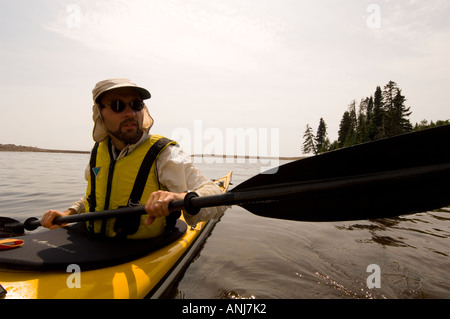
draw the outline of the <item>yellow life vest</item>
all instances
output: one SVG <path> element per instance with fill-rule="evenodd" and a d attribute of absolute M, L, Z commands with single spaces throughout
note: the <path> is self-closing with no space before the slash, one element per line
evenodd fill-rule
<path fill-rule="evenodd" d="M 153 135 L 129 154 L 115 161 L 112 152 L 111 142 L 109 138 L 95 145 L 92 151 L 91 156 L 85 206 L 87 211 L 91 212 L 116 209 L 122 207 L 137 205 L 144 205 L 152 192 L 162 189 L 166 190 L 158 181 L 156 170 L 156 158 L 160 152 L 169 145 L 177 145 L 174 141 L 158 135 Z M 156 237 L 162 233 L 166 225 L 166 217 L 157 218 L 151 225 L 145 225 L 146 214 L 134 217 L 113 218 L 86 222 L 87 230 L 92 233 L 104 235 L 108 237 L 125 237 L 129 239 L 139 239 Z"/>

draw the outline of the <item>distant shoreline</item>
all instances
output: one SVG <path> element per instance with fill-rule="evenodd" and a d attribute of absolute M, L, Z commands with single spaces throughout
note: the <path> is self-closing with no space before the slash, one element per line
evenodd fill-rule
<path fill-rule="evenodd" d="M 36 147 L 11 144 L 0 144 L 0 151 L 11 152 L 37 152 L 58 153 L 63 153 L 84 154 L 88 154 L 91 152 L 87 151 L 65 150 L 60 150 L 44 149 Z"/>
<path fill-rule="evenodd" d="M 57 153 L 61 153 L 84 154 L 90 154 L 90 151 L 65 150 L 58 150 L 38 148 L 39 147 L 26 146 L 11 144 L 0 144 L 0 151 L 9 152 L 38 152 Z M 209 154 L 211 155 L 206 154 L 200 155 L 202 154 L 195 154 L 191 157 L 204 157 L 227 158 L 233 158 L 256 159 L 274 159 L 276 158 L 282 160 L 297 160 L 305 157 L 279 157 L 259 156 L 237 155 L 219 155 Z"/>

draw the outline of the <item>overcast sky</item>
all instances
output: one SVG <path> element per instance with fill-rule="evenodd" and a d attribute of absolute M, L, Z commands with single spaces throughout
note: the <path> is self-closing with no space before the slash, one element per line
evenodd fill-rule
<path fill-rule="evenodd" d="M 446 0 L 417 1 L 413 0 L 340 0 L 303 1 L 297 0 L 107 0 L 102 1 L 0 0 L 0 111 L 0 142 L 59 149 L 90 150 L 92 146 L 91 91 L 96 82 L 110 77 L 128 77 L 151 92 L 152 97 L 147 104 L 156 122 L 151 131 L 171 137 L 176 132 L 190 132 L 192 141 L 203 142 L 203 151 L 208 143 L 206 132 L 223 132 L 222 140 L 227 138 L 227 129 L 256 131 L 258 143 L 268 143 L 275 137 L 279 155 L 286 156 L 301 155 L 302 136 L 308 123 L 316 130 L 321 116 L 326 121 L 330 140 L 336 139 L 341 116 L 351 102 L 373 94 L 377 85 L 382 87 L 391 80 L 397 83 L 412 110 L 411 121 L 450 119 L 448 92 L 450 85 L 450 2 Z"/>

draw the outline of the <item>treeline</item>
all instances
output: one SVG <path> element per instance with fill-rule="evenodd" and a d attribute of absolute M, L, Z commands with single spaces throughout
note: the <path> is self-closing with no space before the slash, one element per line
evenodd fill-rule
<path fill-rule="evenodd" d="M 362 98 L 358 106 L 356 101 L 352 102 L 344 113 L 340 122 L 337 140 L 330 142 L 327 132 L 327 126 L 323 118 L 320 119 L 316 133 L 315 135 L 312 128 L 308 123 L 303 136 L 303 141 L 302 150 L 304 154 L 312 153 L 317 154 L 353 145 L 393 136 L 408 132 L 445 124 L 450 124 L 450 120 L 440 120 L 435 122 L 424 120 L 419 123 L 412 125 L 409 118 L 412 112 L 409 107 L 405 106 L 406 99 L 401 90 L 394 81 L 389 81 L 382 90 L 378 85 L 373 96 Z"/>

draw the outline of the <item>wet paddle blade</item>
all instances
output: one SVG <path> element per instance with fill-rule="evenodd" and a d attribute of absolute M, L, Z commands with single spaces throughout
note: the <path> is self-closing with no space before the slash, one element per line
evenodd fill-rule
<path fill-rule="evenodd" d="M 264 191 L 256 189 L 239 194 L 245 198 L 239 205 L 256 215 L 281 219 L 304 221 L 339 221 L 384 218 L 432 210 L 450 205 L 449 195 L 450 165 L 440 165 L 416 169 L 401 170 L 382 174 L 356 176 L 339 179 L 323 180 L 304 183 L 278 185 L 271 190 L 279 189 L 279 194 L 267 195 L 264 200 L 256 198 Z M 248 200 L 253 192 L 256 199 Z"/>

